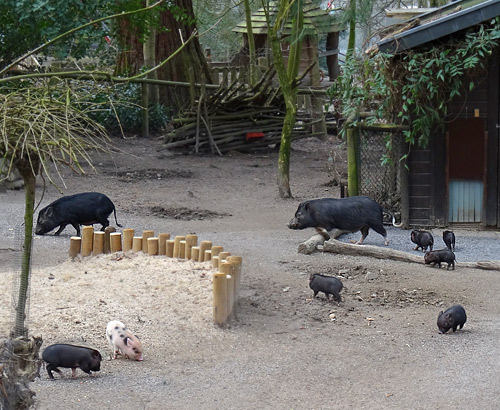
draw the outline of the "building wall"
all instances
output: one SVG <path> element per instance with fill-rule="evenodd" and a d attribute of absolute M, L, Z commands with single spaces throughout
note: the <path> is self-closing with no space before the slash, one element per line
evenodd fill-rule
<path fill-rule="evenodd" d="M 450 104 L 448 122 L 456 118 L 484 118 L 486 125 L 485 144 L 486 148 L 485 157 L 485 167 L 483 209 L 481 224 L 488 226 L 500 226 L 500 217 L 498 203 L 500 202 L 498 186 L 499 174 L 498 164 L 499 160 L 498 138 L 499 110 L 498 98 L 499 90 L 499 62 L 498 53 L 494 53 L 489 62 L 487 71 L 477 72 L 473 80 L 476 86 L 472 91 L 468 92 L 468 82 L 460 97 Z M 408 162 L 410 170 L 409 179 L 409 225 L 414 226 L 448 226 L 448 165 L 447 128 L 443 131 L 434 133 L 427 148 L 412 147 Z"/>

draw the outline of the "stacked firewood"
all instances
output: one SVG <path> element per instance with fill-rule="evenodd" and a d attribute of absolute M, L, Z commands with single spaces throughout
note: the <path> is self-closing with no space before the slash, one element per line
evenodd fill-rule
<path fill-rule="evenodd" d="M 260 81 L 253 86 L 249 86 L 246 82 L 234 81 L 227 87 L 212 91 L 201 88 L 198 99 L 191 109 L 183 113 L 171 123 L 172 130 L 165 135 L 165 149 L 182 149 L 192 152 L 209 152 L 221 155 L 230 151 L 246 151 L 279 143 L 285 114 L 284 109 L 284 100 L 279 88 L 273 86 L 274 69 L 270 68 L 262 76 Z M 311 136 L 312 114 L 297 112 L 296 125 L 291 136 L 292 140 Z"/>

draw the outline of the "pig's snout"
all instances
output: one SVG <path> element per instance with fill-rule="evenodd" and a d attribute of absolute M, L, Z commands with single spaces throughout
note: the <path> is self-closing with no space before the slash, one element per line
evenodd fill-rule
<path fill-rule="evenodd" d="M 287 224 L 289 225 L 287 225 L 289 229 L 298 229 L 298 222 L 296 218 L 294 218 Z"/>

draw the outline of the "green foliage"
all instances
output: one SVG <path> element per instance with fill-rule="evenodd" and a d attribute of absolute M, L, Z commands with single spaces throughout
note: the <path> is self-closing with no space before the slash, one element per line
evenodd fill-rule
<path fill-rule="evenodd" d="M 85 23 L 110 11 L 108 2 L 104 0 L 85 1 L 73 0 L 1 0 L 0 6 L 0 58 L 5 65 L 39 45 L 74 27 Z M 71 54 L 80 58 L 91 44 L 98 45 L 104 45 L 104 36 L 110 34 L 105 26 L 98 25 L 97 27 L 92 26 L 83 31 L 77 39 L 72 38 L 60 43 L 58 47 L 51 50 L 59 57 Z"/>
<path fill-rule="evenodd" d="M 142 118 L 141 117 L 141 84 L 127 84 L 110 87 L 104 85 L 92 86 L 92 89 L 88 89 L 89 85 L 84 85 L 87 89 L 89 97 L 85 103 L 88 106 L 95 106 L 90 115 L 97 123 L 104 126 L 109 132 L 114 134 L 129 133 L 136 133 L 141 131 Z M 165 128 L 169 120 L 169 114 L 164 106 L 160 104 L 149 107 L 149 125 L 152 132 L 158 132 Z"/>
<path fill-rule="evenodd" d="M 73 0 L 3 0 L 0 3 L 0 58 L 0 62 L 5 66 L 42 44 L 68 31 L 97 19 L 116 14 L 140 9 L 144 7 L 142 0 L 119 0 L 111 2 L 104 0 L 95 0 L 89 1 Z M 108 36 L 119 40 L 119 25 L 113 19 L 109 24 L 99 23 L 91 25 L 79 31 L 74 35 L 65 37 L 47 49 L 43 50 L 45 54 L 61 59 L 71 56 L 75 58 L 80 58 L 88 55 L 90 51 L 95 52 L 103 49 L 107 44 L 104 37 Z M 185 18 L 184 11 L 174 7 L 171 1 L 165 1 L 161 6 L 136 14 L 127 15 L 129 27 L 137 32 L 140 38 L 144 38 L 152 27 L 159 27 L 159 16 L 162 11 L 171 7 L 176 17 L 180 19 Z"/>
<path fill-rule="evenodd" d="M 475 87 L 471 76 L 479 70 L 484 70 L 489 57 L 497 46 L 500 35 L 500 21 L 498 18 L 488 23 L 477 26 L 470 30 L 463 37 L 452 36 L 445 42 L 394 56 L 381 54 L 367 60 L 353 59 L 344 66 L 343 73 L 329 91 L 329 95 L 340 106 L 340 110 L 344 116 L 354 122 L 361 111 L 374 112 L 368 121 L 390 122 L 411 125 L 411 129 L 405 132 L 406 142 L 423 147 L 427 146 L 432 132 L 437 129 L 442 129 L 447 118 L 449 105 L 454 98 L 461 96 Z"/>

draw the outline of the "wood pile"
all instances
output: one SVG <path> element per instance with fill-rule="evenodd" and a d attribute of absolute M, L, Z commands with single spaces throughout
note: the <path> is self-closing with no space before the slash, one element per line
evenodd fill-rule
<path fill-rule="evenodd" d="M 253 86 L 235 80 L 227 87 L 213 91 L 201 88 L 198 99 L 191 108 L 172 121 L 173 130 L 165 135 L 165 149 L 183 149 L 195 153 L 204 152 L 222 155 L 230 151 L 245 151 L 268 146 L 279 143 L 285 114 L 284 109 L 284 101 L 279 88 L 273 87 L 274 68 L 270 67 L 262 76 L 261 80 Z M 292 140 L 311 136 L 311 125 L 318 119 L 313 119 L 311 114 L 297 112 L 296 125 L 292 134 Z"/>

